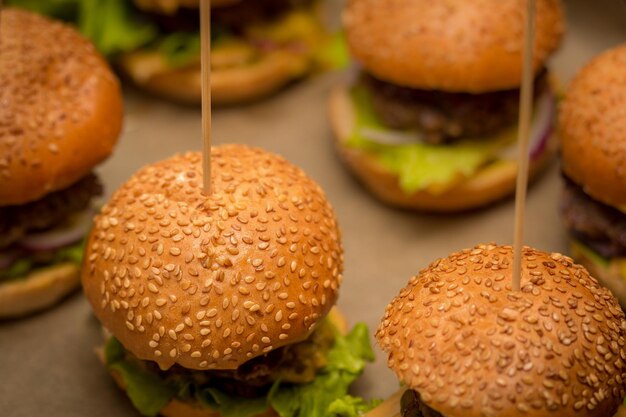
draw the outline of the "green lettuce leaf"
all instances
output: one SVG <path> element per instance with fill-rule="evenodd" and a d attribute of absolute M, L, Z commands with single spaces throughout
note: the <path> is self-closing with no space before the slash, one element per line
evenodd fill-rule
<path fill-rule="evenodd" d="M 433 194 L 444 193 L 461 179 L 471 177 L 482 167 L 495 160 L 497 152 L 504 147 L 514 141 L 515 137 L 507 132 L 497 137 L 485 140 L 475 141 L 466 141 L 444 146 L 430 145 L 416 141 L 412 143 L 399 145 L 391 145 L 383 144 L 367 139 L 363 133 L 364 128 L 383 131 L 390 129 L 383 125 L 374 111 L 369 93 L 364 87 L 354 87 L 351 91 L 351 95 L 356 111 L 356 126 L 349 139 L 347 145 L 351 147 L 361 149 L 375 155 L 380 163 L 399 177 L 400 188 L 408 194 L 419 191 L 427 190 Z"/>
<path fill-rule="evenodd" d="M 0 271 L 0 280 L 7 280 L 19 278 L 24 277 L 33 269 L 34 265 L 34 260 L 27 258 L 21 258 L 14 262 L 8 269 Z"/>
<path fill-rule="evenodd" d="M 374 360 L 374 354 L 370 344 L 367 327 L 363 324 L 358 324 L 346 337 L 338 336 L 334 345 L 329 354 L 328 363 L 317 378 L 310 384 L 274 387 L 269 396 L 269 403 L 281 417 L 331 417 L 346 416 L 353 417 L 370 408 L 370 405 L 361 400 L 353 398 L 347 395 L 349 386 L 358 378 L 364 369 L 366 362 Z"/>
<path fill-rule="evenodd" d="M 345 417 L 359 417 L 371 410 L 380 404 L 383 400 L 373 400 L 368 402 L 361 398 L 347 395 L 333 401 L 330 405 L 328 409 L 329 414 Z"/>
<path fill-rule="evenodd" d="M 80 11 L 78 26 L 81 32 L 93 41 L 99 51 L 108 56 L 123 52 L 131 51 L 154 40 L 159 35 L 156 26 L 141 19 L 129 7 L 130 2 L 126 0 L 81 0 L 80 5 Z"/>
<path fill-rule="evenodd" d="M 119 373 L 124 381 L 126 392 L 131 401 L 137 410 L 142 414 L 150 417 L 155 416 L 168 404 L 170 400 L 176 396 L 180 388 L 172 384 L 168 384 L 157 375 L 153 373 L 145 371 L 132 363 L 124 360 L 124 348 L 118 340 L 112 337 L 110 338 L 105 347 L 105 362 L 109 368 Z"/>
<path fill-rule="evenodd" d="M 351 60 L 344 32 L 339 31 L 334 34 L 329 36 L 322 44 L 316 52 L 314 57 L 317 67 L 323 70 L 339 70 L 347 68 L 350 64 Z"/>
<path fill-rule="evenodd" d="M 201 43 L 200 32 L 174 32 L 163 37 L 158 43 L 157 48 L 158 52 L 164 56 L 172 68 L 184 66 L 191 62 L 198 60 L 201 52 Z"/>
<path fill-rule="evenodd" d="M 595 264 L 602 269 L 606 269 L 609 265 L 610 261 L 580 241 L 575 239 L 571 243 L 574 249 L 580 251 L 583 255 L 589 259 Z"/>
<path fill-rule="evenodd" d="M 131 1 L 125 0 L 8 0 L 7 4 L 24 8 L 45 15 L 63 20 L 76 25 L 81 33 L 91 40 L 102 54 L 109 57 L 118 53 L 131 51 L 149 43 L 156 39 L 159 34 L 156 26 L 142 19 L 140 14 L 133 9 Z"/>
<path fill-rule="evenodd" d="M 87 240 L 86 238 L 73 245 L 60 249 L 55 253 L 53 263 L 67 261 L 72 262 L 77 264 L 81 264 L 83 259 L 84 251 Z"/>

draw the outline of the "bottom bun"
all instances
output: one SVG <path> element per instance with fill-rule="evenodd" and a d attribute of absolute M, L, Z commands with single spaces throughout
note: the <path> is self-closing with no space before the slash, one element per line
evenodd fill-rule
<path fill-rule="evenodd" d="M 292 81 L 305 75 L 309 70 L 309 59 L 286 52 L 277 51 L 272 53 L 265 54 L 262 59 L 252 64 L 222 69 L 214 69 L 211 74 L 211 81 L 212 103 L 219 105 L 240 103 L 260 98 L 280 89 Z M 118 62 L 119 67 L 133 83 L 139 87 L 156 95 L 178 102 L 189 104 L 201 104 L 201 68 L 199 63 L 175 69 L 170 68 L 164 57 L 160 54 L 155 52 L 138 52 L 124 54 Z"/>
<path fill-rule="evenodd" d="M 571 244 L 571 257 L 586 268 L 590 273 L 594 277 L 604 286 L 610 290 L 619 301 L 622 307 L 626 308 L 626 279 L 625 275 L 626 269 L 626 259 L 610 259 L 608 265 L 602 265 L 583 249 L 584 244 L 573 238 Z"/>
<path fill-rule="evenodd" d="M 159 413 L 165 417 L 220 417 L 219 413 L 198 405 L 198 404 L 187 403 L 176 399 L 174 399 Z M 268 409 L 267 411 L 256 415 L 253 417 L 278 417 L 278 414 L 272 409 Z"/>
<path fill-rule="evenodd" d="M 346 142 L 353 132 L 356 115 L 346 87 L 339 87 L 332 92 L 329 107 L 330 118 L 337 148 L 342 159 L 363 184 L 378 198 L 388 204 L 401 208 L 439 212 L 452 212 L 473 209 L 495 202 L 508 196 L 514 192 L 516 185 L 517 161 L 502 161 L 483 168 L 475 175 L 442 194 L 433 194 L 423 190 L 408 195 L 400 188 L 398 176 L 379 163 L 375 157 L 362 150 L 346 146 Z M 529 175 L 532 180 L 547 166 L 556 152 L 558 143 L 554 134 L 549 139 L 546 149 L 539 158 L 531 162 Z"/>
<path fill-rule="evenodd" d="M 80 282 L 79 275 L 79 265 L 72 263 L 65 263 L 35 270 L 25 277 L 12 281 L 0 284 L 0 319 L 14 318 L 30 314 L 52 306 L 79 286 Z"/>

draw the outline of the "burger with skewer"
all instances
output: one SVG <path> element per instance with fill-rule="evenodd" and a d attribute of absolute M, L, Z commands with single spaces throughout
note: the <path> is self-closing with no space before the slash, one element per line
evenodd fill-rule
<path fill-rule="evenodd" d="M 339 154 L 349 168 L 377 198 L 392 205 L 405 208 L 445 212 L 459 211 L 487 205 L 512 193 L 517 172 L 516 145 L 519 95 L 523 54 L 524 0 L 459 0 L 348 0 L 343 19 L 350 50 L 361 66 L 347 83 L 337 88 L 331 95 L 329 113 Z M 533 66 L 536 103 L 531 132 L 531 175 L 538 174 L 557 150 L 554 129 L 556 94 L 545 62 L 559 46 L 564 30 L 564 17 L 561 3 L 557 0 L 538 0 L 537 5 L 536 37 Z"/>
<path fill-rule="evenodd" d="M 401 417 L 490 417 L 507 416 L 546 417 L 605 417 L 614 415 L 622 403 L 626 390 L 626 319 L 617 299 L 582 267 L 564 255 L 542 252 L 525 246 L 522 256 L 521 291 L 511 291 L 513 255 L 511 247 L 488 244 L 457 252 L 434 262 L 410 280 L 408 284 L 388 306 L 376 334 L 379 344 L 388 355 L 388 364 L 407 388 L 401 400 Z M 382 416 L 375 411 L 367 416 Z"/>
<path fill-rule="evenodd" d="M 359 324 L 347 335 L 344 321 L 333 308 L 342 279 L 343 253 L 335 216 L 321 188 L 296 167 L 276 155 L 238 145 L 214 147 L 211 152 L 211 196 L 203 194 L 200 153 L 187 153 L 144 167 L 129 179 L 113 196 L 96 218 L 86 249 L 82 280 L 86 296 L 108 334 L 102 357 L 108 369 L 141 414 L 172 417 L 351 416 L 356 416 L 369 405 L 346 394 L 349 386 L 361 373 L 366 361 L 373 360 L 367 329 Z"/>

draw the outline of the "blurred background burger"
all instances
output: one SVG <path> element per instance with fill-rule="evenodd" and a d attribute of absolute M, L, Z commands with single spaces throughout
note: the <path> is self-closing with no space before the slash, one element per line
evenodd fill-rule
<path fill-rule="evenodd" d="M 626 303 L 626 115 L 626 45 L 621 45 L 598 56 L 584 67 L 573 80 L 562 106 L 559 123 L 561 140 L 564 187 L 561 209 L 562 216 L 570 233 L 573 257 L 583 264 L 624 303 Z"/>
<path fill-rule="evenodd" d="M 434 211 L 457 211 L 482 206 L 504 197 L 514 191 L 516 172 L 516 144 L 519 94 L 523 54 L 524 0 L 487 1 L 397 0 L 348 0 L 343 17 L 349 49 L 362 67 L 348 85 L 338 88 L 331 97 L 330 115 L 340 154 L 349 167 L 378 198 L 394 206 Z M 555 116 L 555 94 L 545 62 L 558 47 L 564 32 L 564 16 L 560 0 L 539 0 L 537 6 L 537 32 L 534 52 L 535 104 L 531 143 L 531 173 L 535 174 L 549 161 L 555 150 L 553 123 Z"/>
<path fill-rule="evenodd" d="M 215 104 L 235 103 L 255 99 L 274 92 L 289 83 L 314 71 L 334 66 L 339 58 L 333 48 L 335 39 L 328 34 L 322 19 L 321 2 L 316 0 L 221 0 L 212 2 L 212 80 L 213 100 Z M 119 70 L 138 86 L 161 96 L 180 102 L 200 104 L 200 77 L 199 0 L 111 0 L 107 1 L 67 0 L 51 2 L 41 2 L 37 0 L 10 0 L 9 3 L 70 21 L 77 25 L 83 34 L 91 38 L 100 50 L 114 61 Z"/>
<path fill-rule="evenodd" d="M 92 200 L 101 193 L 102 187 L 92 169 L 109 156 L 116 142 L 122 126 L 122 98 L 118 81 L 92 44 L 73 28 L 29 12 L 6 7 L 1 13 L 0 38 L 0 75 L 2 82 L 0 93 L 0 318 L 24 315 L 51 305 L 79 285 L 79 266 L 82 260 L 83 240 L 89 229 L 93 213 Z"/>

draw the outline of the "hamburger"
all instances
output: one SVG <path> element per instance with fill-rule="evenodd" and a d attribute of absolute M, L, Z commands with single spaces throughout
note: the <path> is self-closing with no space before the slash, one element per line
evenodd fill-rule
<path fill-rule="evenodd" d="M 252 100 L 265 96 L 314 71 L 332 66 L 333 38 L 328 33 L 320 17 L 319 2 L 315 0 L 212 0 L 212 58 L 212 99 L 215 104 L 230 104 Z M 79 25 L 80 29 L 94 40 L 101 50 L 113 60 L 119 70 L 138 86 L 155 94 L 183 103 L 200 104 L 201 94 L 199 0 L 120 0 L 101 2 L 86 0 L 73 0 L 51 4 L 26 0 L 9 0 L 13 4 L 35 9 L 40 12 L 62 17 Z"/>
<path fill-rule="evenodd" d="M 212 194 L 206 197 L 202 190 L 202 155 L 196 152 L 179 155 L 142 168 L 125 183 L 97 215 L 86 249 L 82 280 L 84 291 L 96 315 L 109 334 L 103 353 L 103 360 L 120 387 L 124 388 L 136 408 L 144 415 L 234 417 L 271 416 L 355 416 L 368 405 L 347 395 L 348 386 L 362 372 L 365 361 L 373 359 L 366 328 L 361 324 L 345 335 L 343 319 L 332 311 L 342 279 L 343 257 L 340 232 L 332 209 L 320 187 L 295 166 L 268 152 L 237 145 L 212 148 Z"/>
<path fill-rule="evenodd" d="M 376 334 L 379 345 L 388 353 L 388 365 L 407 387 L 401 401 L 402 417 L 488 417 L 505 416 L 546 417 L 606 417 L 615 415 L 625 395 L 626 319 L 615 297 L 581 266 L 562 254 L 542 252 L 528 247 L 523 248 L 521 291 L 511 292 L 513 254 L 510 246 L 480 245 L 436 261 L 410 280 L 408 284 L 388 306 Z"/>
<path fill-rule="evenodd" d="M 562 217 L 571 237 L 572 256 L 586 267 L 624 303 L 626 303 L 626 176 L 624 170 L 626 154 L 626 114 L 622 111 L 626 105 L 626 75 L 623 68 L 626 63 L 626 43 L 601 54 L 582 69 L 572 82 L 562 106 L 559 121 L 562 151 L 562 168 L 564 180 L 564 189 L 561 204 Z"/>
<path fill-rule="evenodd" d="M 516 150 L 517 125 L 523 54 L 524 0 L 491 1 L 487 0 L 454 1 L 430 0 L 348 0 L 343 18 L 349 49 L 361 66 L 348 83 L 337 88 L 331 95 L 329 112 L 337 147 L 344 162 L 374 195 L 386 203 L 403 208 L 445 212 L 465 210 L 489 204 L 508 195 L 514 190 L 517 169 Z M 555 117 L 555 94 L 545 62 L 559 45 L 564 32 L 563 9 L 559 0 L 539 0 L 537 4 L 536 38 L 533 63 L 535 104 L 531 144 L 531 174 L 537 174 L 554 153 L 553 121 Z"/>
<path fill-rule="evenodd" d="M 119 83 L 93 45 L 73 28 L 29 12 L 5 7 L 0 14 L 0 74 L 2 86 L 0 90 L 0 319 L 25 315 L 52 305 L 79 285 L 79 267 L 82 256 L 82 243 L 91 222 L 92 200 L 101 193 L 101 185 L 93 170 L 95 166 L 109 156 L 116 142 L 122 126 L 122 100 Z"/>

